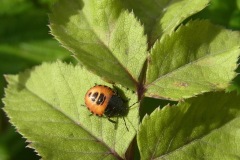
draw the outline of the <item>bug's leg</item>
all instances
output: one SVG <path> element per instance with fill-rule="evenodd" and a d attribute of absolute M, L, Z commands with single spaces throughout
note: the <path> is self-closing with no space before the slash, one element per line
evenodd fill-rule
<path fill-rule="evenodd" d="M 118 118 L 117 121 L 115 121 L 109 118 L 111 117 L 108 117 L 108 119 L 111 123 L 115 124 L 114 125 L 114 129 L 117 129 L 118 125 Z"/>
<path fill-rule="evenodd" d="M 138 101 L 134 103 L 129 106 L 129 108 L 130 108 L 136 104 L 140 102 Z"/>
<path fill-rule="evenodd" d="M 110 118 L 109 116 L 108 119 L 108 120 L 113 123 L 115 124 L 115 129 L 117 129 L 118 125 L 118 118 L 120 117 L 117 117 L 117 121 L 115 121 L 111 119 Z M 126 121 L 124 117 L 122 117 L 124 121 L 124 123 L 126 127 L 127 131 L 129 131 L 128 127 L 127 126 Z"/>
<path fill-rule="evenodd" d="M 116 130 L 118 127 L 118 122 L 119 124 L 118 120 L 118 116 L 117 118 L 117 123 L 115 123 L 114 129 Z"/>
<path fill-rule="evenodd" d="M 108 120 L 113 123 L 117 123 L 117 122 L 109 118 L 111 117 L 108 117 L 108 119 Z"/>
<path fill-rule="evenodd" d="M 126 123 L 124 116 L 123 118 L 127 131 L 129 131 L 129 130 Z"/>
<path fill-rule="evenodd" d="M 93 114 L 92 111 L 89 115 L 90 116 L 94 115 Z"/>

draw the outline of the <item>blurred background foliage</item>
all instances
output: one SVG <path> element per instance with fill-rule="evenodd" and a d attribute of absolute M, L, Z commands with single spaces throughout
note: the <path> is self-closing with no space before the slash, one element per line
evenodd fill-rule
<path fill-rule="evenodd" d="M 0 0 L 0 98 L 4 97 L 4 88 L 6 87 L 6 83 L 4 79 L 4 74 L 16 74 L 43 62 L 51 62 L 60 59 L 64 61 L 76 63 L 76 61 L 71 57 L 69 52 L 62 48 L 58 42 L 50 35 L 48 26 L 49 22 L 47 14 L 50 12 L 50 6 L 57 0 Z M 0 160 L 31 160 L 40 159 L 32 149 L 26 147 L 27 144 L 25 139 L 18 133 L 16 131 L 8 121 L 8 119 L 2 109 L 3 104 L 0 100 Z M 234 30 L 240 30 L 240 0 L 212 0 L 211 4 L 201 12 L 191 17 L 194 19 L 210 19 L 215 24 L 221 25 Z M 150 106 L 142 108 L 141 113 L 141 117 L 146 113 L 150 113 L 158 105 L 163 106 L 167 104 L 168 102 L 160 100 L 153 100 L 147 97 L 144 101 L 144 105 Z M 232 89 L 239 89 L 237 85 L 240 78 L 237 77 L 235 81 L 236 86 Z"/>

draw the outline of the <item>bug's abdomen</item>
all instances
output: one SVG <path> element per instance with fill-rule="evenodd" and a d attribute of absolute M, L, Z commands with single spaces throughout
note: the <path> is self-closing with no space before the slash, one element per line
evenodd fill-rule
<path fill-rule="evenodd" d="M 108 104 L 110 99 L 111 99 L 112 95 L 116 94 L 108 87 L 106 86 L 96 86 L 90 89 L 89 89 L 85 96 L 85 103 L 88 108 L 92 113 L 96 115 L 101 116 L 103 115 Z"/>

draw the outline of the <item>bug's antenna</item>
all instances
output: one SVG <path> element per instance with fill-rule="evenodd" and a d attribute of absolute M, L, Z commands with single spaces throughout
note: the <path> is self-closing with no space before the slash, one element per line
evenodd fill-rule
<path fill-rule="evenodd" d="M 126 123 L 124 116 L 123 118 L 127 131 L 129 131 L 129 130 Z"/>
<path fill-rule="evenodd" d="M 134 105 L 140 102 L 138 101 L 129 106 L 130 109 L 133 105 Z"/>

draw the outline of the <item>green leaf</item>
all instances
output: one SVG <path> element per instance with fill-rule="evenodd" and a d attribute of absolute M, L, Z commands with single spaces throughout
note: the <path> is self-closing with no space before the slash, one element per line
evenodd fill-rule
<path fill-rule="evenodd" d="M 206 6 L 209 2 L 209 0 L 164 0 L 166 1 L 160 0 L 126 0 L 125 3 L 126 4 L 128 9 L 133 11 L 138 18 L 139 18 L 142 23 L 144 23 L 145 31 L 148 34 L 150 43 L 151 45 L 164 34 L 168 34 L 172 33 L 177 26 L 187 18 L 205 8 Z"/>
<path fill-rule="evenodd" d="M 233 93 L 226 94 L 222 92 L 217 92 L 215 93 L 208 93 L 179 104 L 176 106 L 165 106 L 162 110 L 157 109 L 149 116 L 145 116 L 137 136 L 138 144 L 142 158 L 143 159 L 186 159 L 190 160 L 201 159 L 238 159 L 240 155 L 240 146 L 238 142 L 240 141 L 240 120 L 239 122 L 240 114 L 240 110 L 239 106 L 240 102 L 240 97 Z"/>
<path fill-rule="evenodd" d="M 180 27 L 176 32 L 170 36 L 165 37 L 163 40 L 155 44 L 150 56 L 147 74 L 147 91 L 146 95 L 152 97 L 164 98 L 168 99 L 177 100 L 194 96 L 195 95 L 210 91 L 226 89 L 230 82 L 236 75 L 234 71 L 237 67 L 236 63 L 240 52 L 239 48 L 240 44 L 240 33 L 231 31 L 213 25 L 207 21 L 195 21 Z"/>
<path fill-rule="evenodd" d="M 170 34 L 175 30 L 177 26 L 181 23 L 187 18 L 196 13 L 200 11 L 206 7 L 210 0 L 172 0 L 168 0 L 168 3 L 164 7 L 160 16 L 159 19 L 158 23 L 154 26 L 153 30 L 151 33 L 151 40 L 150 40 L 152 43 L 156 41 L 157 39 L 163 35 Z"/>
<path fill-rule="evenodd" d="M 77 0 L 61 0 L 58 4 L 53 7 L 53 12 L 50 16 L 51 25 L 50 23 L 51 32 L 60 43 L 69 50 L 74 53 L 75 57 L 84 65 L 98 75 L 111 82 L 116 82 L 133 89 L 136 89 L 137 83 L 144 63 L 146 59 L 147 53 L 146 55 L 147 45 L 146 38 L 143 34 L 143 28 L 135 18 L 133 14 L 122 10 L 121 7 L 120 2 L 116 1 L 106 0 L 97 1 L 93 0 L 83 0 L 85 1 Z"/>
<path fill-rule="evenodd" d="M 15 76 L 5 76 L 9 84 L 5 91 L 6 95 L 4 99 L 5 106 L 4 109 L 9 117 L 11 122 L 15 125 L 18 131 L 31 142 L 31 147 L 35 148 L 42 157 L 44 159 L 106 159 L 124 158 L 125 153 L 135 135 L 138 128 L 138 107 L 131 107 L 128 113 L 125 117 L 126 122 L 129 132 L 126 128 L 123 118 L 112 117 L 117 121 L 116 125 L 112 123 L 105 117 L 90 116 L 90 113 L 84 105 L 84 100 L 85 94 L 90 87 L 94 86 L 95 83 L 108 85 L 97 77 L 79 66 L 74 67 L 71 65 L 67 65 L 57 61 L 57 63 L 49 64 L 44 63 L 43 65 Z M 129 105 L 137 101 L 137 96 L 129 90 L 119 87 L 125 97 L 130 98 Z"/>

